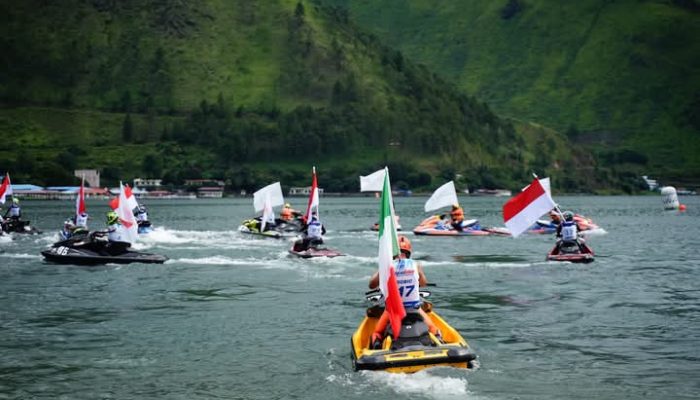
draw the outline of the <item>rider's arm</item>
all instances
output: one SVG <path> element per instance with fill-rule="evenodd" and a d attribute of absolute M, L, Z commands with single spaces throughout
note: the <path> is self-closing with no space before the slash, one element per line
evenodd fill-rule
<path fill-rule="evenodd" d="M 379 273 L 378 271 L 374 273 L 370 279 L 369 283 L 369 287 L 370 289 L 374 289 L 378 287 L 379 285 Z"/>
<path fill-rule="evenodd" d="M 428 283 L 427 278 L 423 270 L 422 264 L 418 263 L 419 284 L 419 287 L 422 287 L 427 286 Z"/>

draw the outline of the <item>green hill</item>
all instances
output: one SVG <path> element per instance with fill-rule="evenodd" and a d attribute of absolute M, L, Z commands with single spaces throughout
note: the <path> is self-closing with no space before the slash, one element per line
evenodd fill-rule
<path fill-rule="evenodd" d="M 498 118 L 485 104 L 462 92 L 421 65 L 417 65 L 354 26 L 343 11 L 298 1 L 164 1 L 69 0 L 56 3 L 34 0 L 13 3 L 3 0 L 0 18 L 0 51 L 5 60 L 0 65 L 0 133 L 5 141 L 0 153 L 0 168 L 12 170 L 16 181 L 27 180 L 49 184 L 71 183 L 73 168 L 102 168 L 107 183 L 139 176 L 162 176 L 171 183 L 197 177 L 226 178 L 235 187 L 249 189 L 279 178 L 289 185 L 307 183 L 311 163 L 326 171 L 326 190 L 357 190 L 357 175 L 389 163 L 396 184 L 413 187 L 429 187 L 460 174 L 470 186 L 521 186 L 531 171 L 550 174 L 565 190 L 592 189 L 624 183 L 632 191 L 634 178 L 614 170 L 575 170 L 580 160 L 591 159 L 587 152 L 565 152 L 566 139 L 556 132 L 535 125 Z"/>
<path fill-rule="evenodd" d="M 484 100 L 501 115 L 540 123 L 569 134 L 572 139 L 596 152 L 601 165 L 624 169 L 626 164 L 633 169 L 668 178 L 681 177 L 700 177 L 700 118 L 700 3 L 696 0 L 638 0 L 558 2 L 539 0 L 460 0 L 438 3 L 426 0 L 398 1 L 368 1 L 324 0 L 325 4 L 341 5 L 349 10 L 349 18 L 375 34 L 384 42 L 402 51 L 408 59 L 425 65 L 456 83 L 470 94 Z"/>

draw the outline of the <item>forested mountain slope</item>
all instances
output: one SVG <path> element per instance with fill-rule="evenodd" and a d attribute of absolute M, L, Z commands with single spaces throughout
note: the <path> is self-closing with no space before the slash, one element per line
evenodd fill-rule
<path fill-rule="evenodd" d="M 459 0 L 444 2 L 421 0 L 403 1 L 323 0 L 324 4 L 339 5 L 348 9 L 349 18 L 375 34 L 387 44 L 401 50 L 408 59 L 425 65 L 456 83 L 470 94 L 484 100 L 501 115 L 543 124 L 568 133 L 573 140 L 596 151 L 602 165 L 633 169 L 672 177 L 700 177 L 700 17 L 700 3 L 696 0 L 596 0 L 556 2 L 541 0 Z"/>
<path fill-rule="evenodd" d="M 234 187 L 251 189 L 265 181 L 281 179 L 289 184 L 306 183 L 311 163 L 325 167 L 327 189 L 352 191 L 357 189 L 357 174 L 388 163 L 394 167 L 395 180 L 412 187 L 429 187 L 460 174 L 472 186 L 518 186 L 534 171 L 565 177 L 560 183 L 567 189 L 590 188 L 628 180 L 629 176 L 599 171 L 576 172 L 572 168 L 589 155 L 564 151 L 565 139 L 552 130 L 499 118 L 476 98 L 468 96 L 425 67 L 415 64 L 356 27 L 341 10 L 303 1 L 193 0 L 103 0 L 54 2 L 39 0 L 16 2 L 2 0 L 0 18 L 0 102 L 0 133 L 5 141 L 0 153 L 0 168 L 14 171 L 16 179 L 49 184 L 71 183 L 71 169 L 100 167 L 107 182 L 139 176 L 164 176 L 170 183 L 198 177 L 227 178 Z"/>

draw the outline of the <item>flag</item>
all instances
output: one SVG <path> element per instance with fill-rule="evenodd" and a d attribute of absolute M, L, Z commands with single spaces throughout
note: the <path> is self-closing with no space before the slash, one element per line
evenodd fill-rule
<path fill-rule="evenodd" d="M 254 208 L 255 212 L 261 212 L 264 208 L 264 204 L 267 198 L 269 198 L 270 205 L 271 207 L 280 206 L 284 205 L 284 199 L 281 187 L 280 182 L 276 182 L 260 189 L 254 193 Z"/>
<path fill-rule="evenodd" d="M 363 192 L 368 191 L 381 192 L 383 187 L 385 176 L 386 169 L 381 169 L 367 176 L 360 176 L 360 191 Z"/>
<path fill-rule="evenodd" d="M 122 226 L 123 238 L 130 243 L 134 243 L 138 236 L 138 225 L 133 213 L 133 209 L 130 207 L 125 188 L 120 181 L 119 207 L 115 210 L 119 218 L 120 223 Z"/>
<path fill-rule="evenodd" d="M 126 203 L 129 208 L 133 213 L 133 209 L 138 208 L 138 202 L 133 194 L 132 190 L 128 185 L 122 186 L 120 182 L 120 195 L 110 200 L 109 205 L 112 209 L 116 211 L 119 207 L 120 203 L 121 193 L 124 192 L 126 197 Z"/>
<path fill-rule="evenodd" d="M 76 216 L 77 216 L 85 212 L 86 212 L 86 208 L 84 196 L 84 176 L 76 199 Z"/>
<path fill-rule="evenodd" d="M 274 216 L 273 212 L 269 193 L 265 193 L 263 211 L 261 223 L 261 227 L 260 232 L 264 232 L 266 224 L 269 222 L 274 222 Z"/>
<path fill-rule="evenodd" d="M 12 185 L 11 184 L 9 174 L 10 173 L 6 173 L 5 177 L 4 177 L 2 182 L 0 185 L 0 203 L 4 204 L 6 200 L 6 196 L 9 195 L 13 195 Z"/>
<path fill-rule="evenodd" d="M 125 192 L 127 204 L 129 208 L 133 213 L 133 210 L 139 206 L 137 201 L 135 197 L 132 192 L 132 190 L 127 183 L 123 188 Z"/>
<path fill-rule="evenodd" d="M 455 204 L 459 203 L 456 193 L 456 190 L 453 181 L 449 181 L 440 187 L 436 190 L 434 192 L 425 204 L 424 210 L 428 212 L 444 207 L 448 207 Z"/>
<path fill-rule="evenodd" d="M 505 224 L 509 229 L 514 238 L 518 236 L 525 231 L 543 215 L 556 206 L 549 193 L 542 185 L 538 179 L 534 179 L 532 183 L 523 191 L 504 204 L 503 209 L 503 216 Z"/>
<path fill-rule="evenodd" d="M 385 300 L 385 309 L 388 313 L 393 333 L 395 338 L 399 337 L 401 330 L 401 323 L 406 314 L 398 288 L 394 266 L 394 257 L 399 256 L 399 251 L 398 238 L 395 223 L 393 204 L 389 179 L 388 168 L 385 167 L 384 181 L 382 192 L 379 226 L 379 249 L 378 254 L 379 282 L 380 288 Z"/>
<path fill-rule="evenodd" d="M 304 217 L 304 221 L 310 221 L 313 207 L 315 207 L 318 212 L 319 198 L 317 184 L 317 179 L 315 169 L 313 166 L 312 173 L 312 183 L 310 195 L 308 202 L 307 209 Z"/>

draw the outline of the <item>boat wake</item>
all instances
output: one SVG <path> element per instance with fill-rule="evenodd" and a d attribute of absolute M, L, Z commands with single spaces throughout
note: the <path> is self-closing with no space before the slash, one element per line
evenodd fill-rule
<path fill-rule="evenodd" d="M 243 236 L 237 230 L 223 231 L 207 231 L 175 230 L 159 227 L 149 233 L 144 235 L 139 235 L 139 241 L 133 247 L 140 250 L 155 246 L 167 248 L 172 246 L 177 249 L 184 249 L 183 245 L 191 245 L 193 249 L 209 248 L 230 249 L 254 249 L 262 247 L 278 247 L 280 242 L 270 239 Z"/>
<path fill-rule="evenodd" d="M 211 257 L 195 258 L 182 258 L 172 259 L 165 262 L 168 264 L 188 264 L 211 265 L 253 265 L 260 264 L 259 260 L 254 258 L 240 259 L 233 259 L 228 257 L 222 256 L 209 256 Z"/>
<path fill-rule="evenodd" d="M 470 394 L 468 390 L 468 383 L 465 377 L 452 377 L 439 374 L 439 370 L 433 369 L 420 371 L 413 374 L 400 374 L 384 372 L 370 371 L 361 371 L 359 374 L 366 379 L 373 386 L 385 387 L 398 394 L 404 396 L 411 396 L 415 395 L 432 399 L 463 399 Z M 472 394 L 469 398 L 476 398 Z"/>

